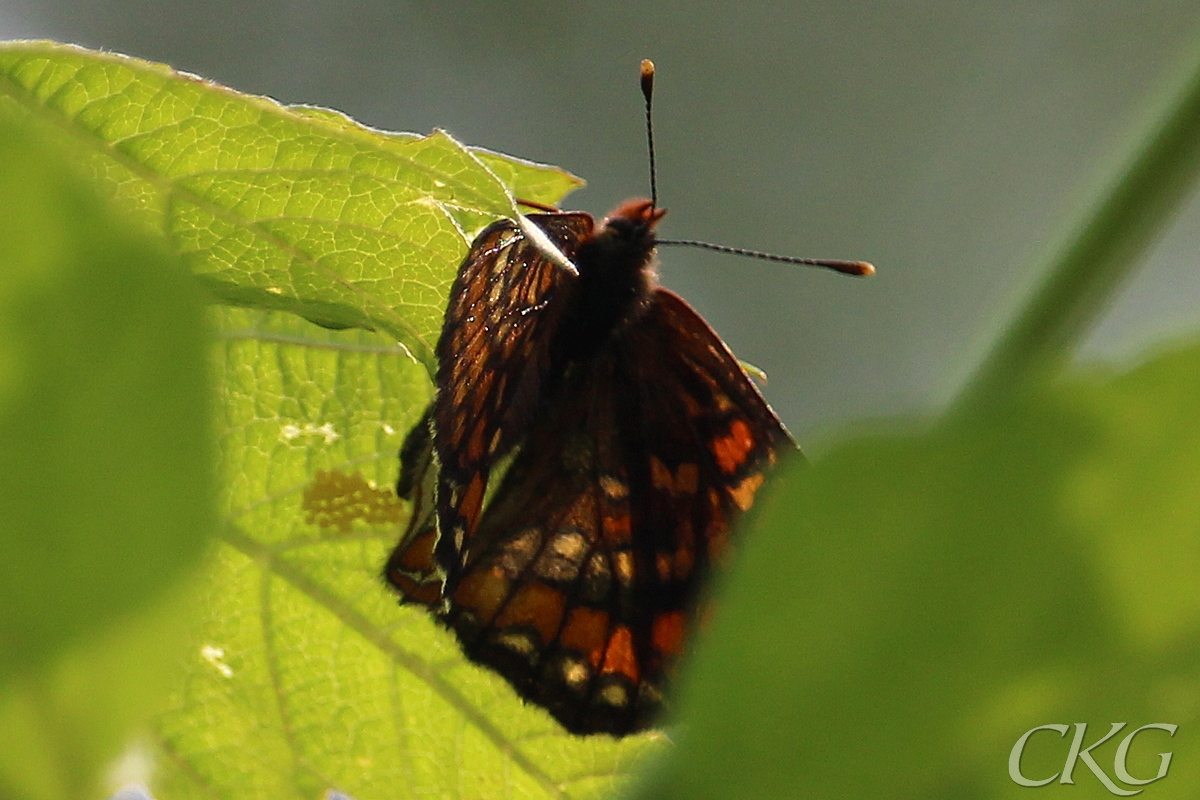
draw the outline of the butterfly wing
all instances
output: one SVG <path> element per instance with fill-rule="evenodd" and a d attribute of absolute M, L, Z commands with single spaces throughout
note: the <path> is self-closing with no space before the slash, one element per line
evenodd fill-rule
<path fill-rule="evenodd" d="M 451 497 L 474 476 L 485 485 L 493 462 L 519 438 L 550 363 L 549 344 L 564 286 L 574 277 L 542 252 L 515 221 L 504 219 L 490 225 L 476 237 L 456 276 L 437 352 L 439 357 L 438 395 L 406 437 L 402 450 L 397 495 L 410 501 L 411 512 L 407 528 L 385 565 L 384 576 L 406 601 L 433 607 L 440 605 L 444 571 L 434 554 L 438 533 L 436 492 L 441 481 Z M 564 254 L 573 254 L 576 242 L 592 230 L 593 218 L 583 213 L 554 213 L 528 216 Z M 441 442 L 450 469 L 443 478 L 435 445 Z M 444 505 L 458 517 L 470 512 L 458 503 Z M 447 547 L 446 563 L 453 563 L 457 551 Z M 489 444 L 485 451 L 477 445 L 485 437 Z M 465 440 L 475 445 L 472 449 L 460 447 Z"/>
<path fill-rule="evenodd" d="M 754 493 L 778 453 L 794 449 L 789 436 L 726 347 L 701 318 L 675 295 L 658 289 L 646 314 L 614 337 L 601 353 L 570 373 L 511 465 L 466 547 L 461 578 L 448 592 L 444 620 L 456 631 L 468 656 L 501 672 L 524 698 L 547 708 L 570 732 L 624 735 L 650 726 L 661 710 L 663 688 L 672 665 L 683 649 L 694 609 L 710 565 L 724 553 L 735 518 L 752 504 Z"/>
<path fill-rule="evenodd" d="M 524 437 L 555 374 L 554 332 L 559 327 L 575 274 L 560 264 L 512 220 L 501 220 L 486 228 L 475 240 L 453 284 L 442 333 L 436 349 L 439 365 L 433 411 L 434 447 L 440 466 L 437 493 L 437 516 L 441 533 L 436 548 L 437 561 L 451 574 L 460 562 L 465 540 L 473 532 L 481 510 L 492 467 Z M 595 222 L 589 214 L 572 212 L 526 216 L 570 260 L 579 241 L 591 234 Z"/>
<path fill-rule="evenodd" d="M 433 609 L 441 605 L 443 577 L 434 559 L 434 548 L 437 538 L 435 491 L 437 479 L 437 460 L 433 448 L 432 403 L 407 435 L 400 453 L 401 470 L 396 489 L 398 496 L 410 502 L 410 517 L 404 534 L 392 552 L 384 568 L 384 577 L 400 594 L 403 602 L 417 603 Z"/>

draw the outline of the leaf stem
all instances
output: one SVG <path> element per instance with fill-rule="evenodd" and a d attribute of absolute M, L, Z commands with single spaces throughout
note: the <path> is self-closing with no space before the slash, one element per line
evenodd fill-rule
<path fill-rule="evenodd" d="M 1111 190 L 1088 209 L 1049 263 L 1044 282 L 990 352 L 955 403 L 960 410 L 1013 391 L 1057 372 L 1081 337 L 1087 333 L 1108 302 L 1188 196 L 1200 171 L 1200 61 L 1191 64 L 1187 80 L 1164 115 L 1157 120 L 1111 184 Z"/>

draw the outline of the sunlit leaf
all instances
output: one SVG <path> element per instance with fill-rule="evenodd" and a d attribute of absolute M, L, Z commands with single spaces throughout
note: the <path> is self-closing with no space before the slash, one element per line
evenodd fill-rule
<path fill-rule="evenodd" d="M 51 43 L 10 43 L 0 46 L 0 112 L 38 122 L 44 134 L 67 147 L 150 227 L 164 231 L 177 251 L 218 298 L 231 304 L 290 311 L 329 327 L 362 327 L 386 332 L 429 366 L 449 284 L 471 236 L 488 221 L 515 213 L 509 190 L 535 201 L 553 203 L 580 181 L 560 171 L 485 153 L 479 158 L 443 132 L 424 137 L 390 134 L 364 127 L 336 112 L 305 107 L 289 108 L 267 98 L 242 94 L 158 64 Z"/>

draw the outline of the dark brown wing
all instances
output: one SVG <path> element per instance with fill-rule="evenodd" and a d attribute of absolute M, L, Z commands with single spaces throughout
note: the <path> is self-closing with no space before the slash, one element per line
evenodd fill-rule
<path fill-rule="evenodd" d="M 445 620 L 457 633 L 468 656 L 502 673 L 523 697 L 546 708 L 571 732 L 623 735 L 651 726 L 661 710 L 664 683 L 684 646 L 708 568 L 724 553 L 734 521 L 753 502 L 754 494 L 779 453 L 795 449 L 783 427 L 721 341 L 694 311 L 676 296 L 659 289 L 644 316 L 615 335 L 594 359 L 576 366 L 536 424 L 486 509 L 463 554 L 466 565 L 449 594 Z"/>
<path fill-rule="evenodd" d="M 440 532 L 436 552 L 438 562 L 449 571 L 458 564 L 465 540 L 475 529 L 493 465 L 525 437 L 554 368 L 553 343 L 575 274 L 553 259 L 512 220 L 501 220 L 488 227 L 476 238 L 453 283 L 443 329 L 436 350 L 439 363 L 433 412 L 434 447 L 440 463 L 437 505 Z M 568 259 L 573 258 L 578 242 L 593 231 L 594 220 L 584 212 L 528 215 Z"/>
<path fill-rule="evenodd" d="M 410 517 L 404 534 L 390 556 L 384 570 L 384 577 L 400 594 L 403 602 L 417 603 L 435 609 L 441 605 L 443 576 L 434 559 L 434 548 L 437 538 L 436 505 L 434 496 L 437 480 L 437 460 L 433 450 L 432 403 L 407 435 L 400 453 L 401 470 L 396 489 L 398 497 L 410 501 Z"/>
<path fill-rule="evenodd" d="M 406 601 L 433 607 L 440 605 L 443 574 L 433 555 L 438 535 L 436 493 L 440 462 L 435 453 L 435 415 L 440 413 L 448 431 L 440 438 L 457 448 L 467 431 L 498 430 L 504 443 L 493 449 L 500 452 L 521 435 L 520 419 L 527 416 L 533 398 L 522 392 L 534 391 L 548 368 L 546 346 L 549 328 L 555 324 L 552 308 L 559 292 L 563 270 L 528 241 L 518 225 L 510 220 L 500 220 L 478 234 L 462 264 L 454 283 L 438 352 L 473 345 L 472 357 L 440 358 L 438 384 L 443 390 L 406 437 L 401 453 L 401 470 L 396 493 L 412 505 L 407 528 L 385 565 L 385 577 Z M 593 221 L 588 214 L 531 215 L 557 248 L 572 255 L 579 238 L 592 230 Z M 473 470 L 485 480 L 497 451 L 482 459 L 448 458 L 462 475 Z M 511 383 L 494 384 L 497 371 L 513 376 Z"/>

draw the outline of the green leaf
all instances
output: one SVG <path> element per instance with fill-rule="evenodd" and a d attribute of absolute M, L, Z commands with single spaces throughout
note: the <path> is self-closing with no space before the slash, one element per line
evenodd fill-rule
<path fill-rule="evenodd" d="M 1008 752 L 1024 731 L 1045 723 L 1091 722 L 1093 742 L 1112 722 L 1193 724 L 1200 709 L 1200 598 L 1195 589 L 1200 560 L 1200 346 L 1163 357 L 1121 378 L 1080 377 L 914 435 L 868 436 L 844 444 L 812 467 L 796 471 L 769 493 L 720 602 L 708 641 L 685 690 L 681 745 L 644 789 L 644 797 L 1024 797 L 1005 771 Z M 1160 798 L 1194 794 L 1196 739 L 1182 736 L 1137 745 L 1129 769 L 1134 775 L 1154 775 L 1159 751 L 1175 751 L 1176 771 L 1154 790 Z M 1026 752 L 1025 774 L 1044 778 L 1063 768 L 1067 744 L 1050 734 Z M 1112 796 L 1081 764 L 1070 797 Z M 1115 740 L 1095 755 L 1112 776 Z"/>
<path fill-rule="evenodd" d="M 223 310 L 218 368 L 226 400 L 221 427 L 229 486 L 226 528 L 205 601 L 207 622 L 189 660 L 187 681 L 158 725 L 159 764 L 155 795 L 167 799 L 220 796 L 311 798 L 332 787 L 359 799 L 437 796 L 586 797 L 614 786 L 652 736 L 618 742 L 605 738 L 581 739 L 567 735 L 543 711 L 523 706 L 503 680 L 466 662 L 453 638 L 418 609 L 399 607 L 379 575 L 388 550 L 395 543 L 408 508 L 388 519 L 401 439 L 422 409 L 430 390 L 423 370 L 383 336 L 361 331 L 328 331 L 286 315 Z M 330 511 L 349 491 L 323 505 L 315 500 L 322 490 L 343 486 L 329 475 L 362 477 L 352 501 L 336 513 Z"/>
<path fill-rule="evenodd" d="M 173 591 L 67 644 L 55 657 L 39 669 L 19 675 L 0 692 L 0 795 L 10 800 L 79 800 L 106 796 L 130 782 L 146 783 L 146 746 L 128 742 L 139 731 L 179 679 L 179 659 L 195 617 L 196 601 L 193 591 Z M 130 764 L 123 776 L 112 761 L 123 745 L 128 747 Z"/>
<path fill-rule="evenodd" d="M 0 434 L 5 449 L 0 464 L 0 742 L 0 796 L 59 799 L 92 795 L 100 765 L 113 756 L 132 725 L 146 715 L 172 659 L 169 630 L 181 628 L 179 602 L 164 605 L 171 589 L 198 563 L 215 522 L 211 411 L 200 294 L 179 263 L 108 208 L 46 148 L 0 119 Z"/>
<path fill-rule="evenodd" d="M 69 149 L 149 226 L 162 231 L 219 300 L 236 305 L 289 311 L 331 328 L 358 327 L 386 332 L 432 369 L 431 346 L 440 328 L 446 293 L 470 238 L 489 221 L 516 213 L 509 191 L 535 201 L 553 203 L 579 181 L 563 172 L 486 153 L 480 158 L 441 131 L 425 138 L 370 130 L 335 112 L 305 107 L 288 108 L 266 98 L 245 95 L 157 64 L 50 43 L 9 43 L 0 47 L 0 113 L 28 118 Z"/>
<path fill-rule="evenodd" d="M 552 205 L 557 203 L 567 194 L 583 184 L 581 179 L 556 167 L 549 167 L 476 147 L 471 148 L 476 157 L 504 183 L 515 198 Z"/>

